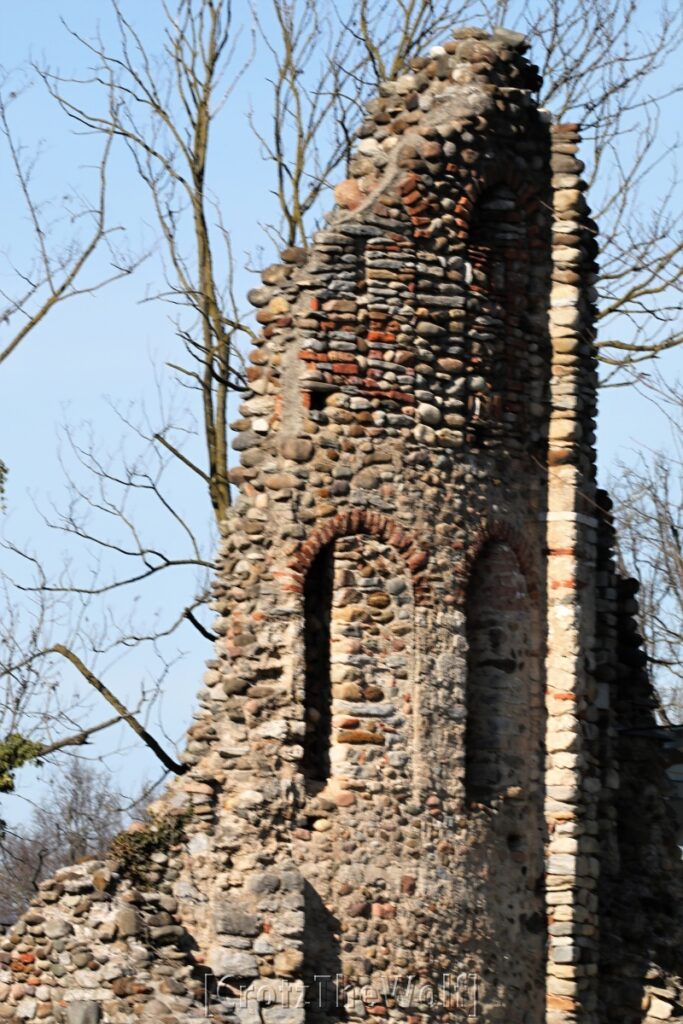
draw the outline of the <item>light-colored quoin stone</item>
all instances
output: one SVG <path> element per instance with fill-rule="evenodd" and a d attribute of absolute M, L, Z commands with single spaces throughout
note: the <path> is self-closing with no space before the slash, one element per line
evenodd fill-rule
<path fill-rule="evenodd" d="M 186 769 L 153 807 L 151 821 L 116 839 L 106 859 L 68 867 L 43 884 L 27 915 L 0 942 L 0 1019 L 130 1024 L 140 1018 L 187 1024 L 205 1014 L 229 1024 L 360 1024 L 371 1017 L 412 1024 L 455 1024 L 469 1015 L 489 1024 L 631 1024 L 681 1017 L 682 875 L 662 760 L 651 737 L 652 694 L 635 620 L 637 584 L 617 574 L 609 498 L 595 486 L 595 229 L 584 196 L 576 125 L 551 126 L 532 98 L 541 84 L 517 33 L 469 29 L 418 60 L 372 102 L 334 212 L 308 252 L 290 246 L 252 294 L 260 326 L 234 436 L 236 499 L 225 528 L 213 594 L 217 638 L 183 756 Z"/>

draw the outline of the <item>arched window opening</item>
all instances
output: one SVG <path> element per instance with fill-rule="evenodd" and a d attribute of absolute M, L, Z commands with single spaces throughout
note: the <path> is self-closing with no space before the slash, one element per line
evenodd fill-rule
<path fill-rule="evenodd" d="M 530 588 L 513 546 L 499 537 L 484 544 L 471 570 L 465 603 L 467 652 L 465 754 L 465 808 L 469 813 L 467 828 L 471 843 L 464 857 L 463 872 L 481 881 L 477 905 L 489 936 L 505 935 L 510 948 L 516 951 L 514 964 L 509 956 L 496 958 L 491 971 L 502 999 L 500 1020 L 542 1021 L 547 944 L 544 898 L 545 861 L 544 778 L 544 739 L 545 731 L 543 639 L 545 632 L 537 589 Z M 515 1013 L 508 1012 L 514 1002 Z"/>
<path fill-rule="evenodd" d="M 468 261 L 471 266 L 472 286 L 473 292 L 480 292 L 488 298 L 492 308 L 497 305 L 499 313 L 509 315 L 523 306 L 526 298 L 522 287 L 526 280 L 525 269 L 528 257 L 526 252 L 527 230 L 525 213 L 512 189 L 502 184 L 485 191 L 480 197 L 471 218 L 468 245 Z"/>
<path fill-rule="evenodd" d="M 331 630 L 334 564 L 333 545 L 325 545 L 317 555 L 310 567 L 306 578 L 304 592 L 305 702 L 305 719 L 306 729 L 303 746 L 304 750 L 302 766 L 305 777 L 309 782 L 325 784 L 330 774 L 330 750 L 332 719 L 331 708 Z"/>
<path fill-rule="evenodd" d="M 496 424 L 513 418 L 520 422 L 524 415 L 527 347 L 524 313 L 529 309 L 529 236 L 526 213 L 514 191 L 506 185 L 500 184 L 482 192 L 471 217 L 466 258 L 469 283 L 467 330 L 470 368 L 473 387 L 468 397 L 468 413 L 471 424 Z"/>
<path fill-rule="evenodd" d="M 483 550 L 473 568 L 467 594 L 467 660 L 465 794 L 467 804 L 488 804 L 512 787 L 520 787 L 526 792 L 538 772 L 538 657 L 533 635 L 531 606 L 525 578 L 512 548 L 504 542 L 492 541 Z"/>

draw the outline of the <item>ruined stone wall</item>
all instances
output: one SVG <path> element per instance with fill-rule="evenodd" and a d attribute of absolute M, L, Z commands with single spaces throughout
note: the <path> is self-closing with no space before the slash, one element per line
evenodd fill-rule
<path fill-rule="evenodd" d="M 594 673 L 595 691 L 592 719 L 601 767 L 599 912 L 601 945 L 599 989 L 602 1020 L 631 1024 L 646 1019 L 650 1022 L 680 1017 L 683 1000 L 683 927 L 681 851 L 676 841 L 677 823 L 668 796 L 670 790 L 664 753 L 646 732 L 656 725 L 656 698 L 648 677 L 647 660 L 638 624 L 637 580 L 621 578 L 615 564 L 611 501 L 606 493 L 599 491 L 598 636 Z"/>
<path fill-rule="evenodd" d="M 215 589 L 218 639 L 183 757 L 188 769 L 154 808 L 155 824 L 122 837 L 107 862 L 77 866 L 44 884 L 31 912 L 0 946 L 0 1019 L 68 1017 L 69 1024 L 154 1016 L 170 1022 L 201 1015 L 206 991 L 211 1015 L 242 1024 L 282 1024 L 389 1017 L 409 1023 L 462 1020 L 469 1009 L 486 1022 L 575 1021 L 663 1019 L 682 1012 L 675 957 L 680 903 L 672 901 L 668 935 L 662 906 L 650 933 L 650 893 L 676 892 L 659 769 L 648 747 L 636 771 L 649 775 L 647 830 L 626 821 L 637 784 L 618 730 L 633 705 L 647 698 L 647 680 L 619 668 L 631 641 L 623 595 L 615 579 L 607 520 L 594 482 L 595 359 L 593 349 L 595 230 L 585 203 L 576 126 L 554 126 L 532 98 L 540 82 L 520 36 L 463 30 L 373 100 L 335 210 L 308 253 L 290 248 L 251 294 L 262 329 L 250 354 L 249 387 L 233 430 L 240 463 L 231 476 L 238 493 L 220 554 Z M 656 883 L 637 881 L 636 839 L 645 848 Z M 639 936 L 628 921 L 633 899 L 641 909 Z"/>
<path fill-rule="evenodd" d="M 519 667 L 536 719 L 525 752 L 540 766 L 543 734 L 544 556 L 548 426 L 551 191 L 547 124 L 527 98 L 536 74 L 502 38 L 491 48 L 469 39 L 451 47 L 495 62 L 500 86 L 479 87 L 468 66 L 443 54 L 420 79 L 402 80 L 392 97 L 374 104 L 347 181 L 337 192 L 346 207 L 316 239 L 314 253 L 298 270 L 294 251 L 290 273 L 267 271 L 263 280 L 285 279 L 252 295 L 265 328 L 251 375 L 255 396 L 244 401 L 235 445 L 243 460 L 233 477 L 243 485 L 220 579 L 245 571 L 244 583 L 222 595 L 231 673 L 257 673 L 268 658 L 274 663 L 269 705 L 251 705 L 252 728 L 270 738 L 261 770 L 287 780 L 289 803 L 270 827 L 280 841 L 275 857 L 291 858 L 306 882 L 315 939 L 293 937 L 289 945 L 304 952 L 300 970 L 309 985 L 323 963 L 355 985 L 413 974 L 437 989 L 444 974 L 466 970 L 481 976 L 480 998 L 489 1019 L 520 1019 L 543 1011 L 545 931 L 543 904 L 543 796 L 538 766 L 527 786 L 521 785 L 517 739 L 499 745 L 502 775 L 518 781 L 495 788 L 486 801 L 467 800 L 465 777 L 466 692 L 481 681 L 467 671 L 468 582 L 478 564 L 485 592 L 503 584 L 487 545 L 494 541 L 513 557 L 536 620 L 536 672 Z M 335 567 L 330 618 L 329 775 L 300 772 L 300 749 L 321 721 L 306 720 L 306 636 L 327 631 L 306 621 L 306 580 L 329 550 Z M 499 686 L 518 684 L 510 656 L 502 664 Z M 271 623 L 272 638 L 248 626 L 254 613 Z M 529 816 L 523 839 L 513 833 L 519 816 Z M 240 530 L 245 516 L 253 520 L 246 545 Z M 354 1006 L 352 993 L 347 1011 L 352 1018 L 368 1011 Z M 277 809 L 272 797 L 257 819 Z"/>

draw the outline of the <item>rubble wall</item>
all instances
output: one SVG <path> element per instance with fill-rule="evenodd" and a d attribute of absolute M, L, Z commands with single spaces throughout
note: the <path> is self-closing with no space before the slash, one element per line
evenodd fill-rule
<path fill-rule="evenodd" d="M 605 517 L 594 474 L 596 241 L 584 195 L 576 125 L 554 126 L 533 99 L 540 80 L 515 33 L 462 30 L 373 99 L 335 209 L 308 252 L 290 248 L 250 294 L 261 329 L 252 351 L 233 445 L 240 459 L 231 476 L 237 494 L 219 555 L 214 593 L 218 636 L 182 759 L 187 768 L 153 809 L 152 822 L 117 839 L 108 860 L 71 867 L 44 884 L 30 911 L 0 945 L 0 1019 L 128 1022 L 142 1016 L 174 1022 L 204 1015 L 242 1024 L 289 1024 L 388 1017 L 411 1024 L 477 1017 L 493 1024 L 616 1020 L 626 1004 L 635 1021 L 682 1014 L 672 937 L 658 924 L 656 957 L 644 967 L 626 923 L 631 895 L 648 905 L 625 816 L 631 796 L 630 767 L 622 772 L 619 599 Z M 671 856 L 658 853 L 661 831 L 642 834 L 663 894 Z M 651 807 L 659 824 L 666 818 L 659 775 L 652 777 Z M 639 1007 L 623 992 L 636 970 Z"/>

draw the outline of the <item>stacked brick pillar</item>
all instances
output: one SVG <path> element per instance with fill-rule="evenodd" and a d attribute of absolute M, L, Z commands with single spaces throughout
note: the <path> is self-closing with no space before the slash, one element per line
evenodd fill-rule
<path fill-rule="evenodd" d="M 590 707 L 595 697 L 589 673 L 595 626 L 595 591 L 597 511 L 595 506 L 594 437 L 596 366 L 592 344 L 594 336 L 595 227 L 587 217 L 580 163 L 576 156 L 578 138 L 575 126 L 558 126 L 552 133 L 551 164 L 554 184 L 551 306 L 549 319 L 552 343 L 551 392 L 548 457 L 548 602 L 546 815 L 548 827 L 546 895 L 549 919 L 547 1002 L 549 1024 L 575 1020 L 597 1021 L 598 989 L 598 842 L 597 799 L 600 787 L 593 762 Z"/>

